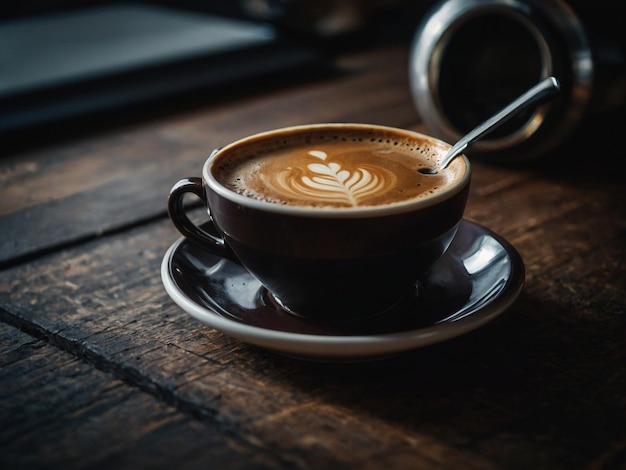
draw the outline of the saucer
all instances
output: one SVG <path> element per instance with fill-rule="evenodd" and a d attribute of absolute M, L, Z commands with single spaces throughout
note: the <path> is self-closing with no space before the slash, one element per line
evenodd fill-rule
<path fill-rule="evenodd" d="M 288 313 L 279 307 L 258 280 L 239 264 L 204 250 L 183 237 L 176 241 L 167 251 L 161 264 L 161 276 L 165 289 L 174 302 L 193 317 L 230 337 L 286 355 L 310 360 L 331 361 L 369 360 L 445 341 L 473 330 L 496 318 L 512 304 L 521 291 L 524 281 L 524 264 L 518 252 L 503 238 L 478 224 L 463 219 L 449 249 L 422 280 L 416 283 L 415 292 L 393 309 L 366 319 L 332 322 L 307 319 Z"/>

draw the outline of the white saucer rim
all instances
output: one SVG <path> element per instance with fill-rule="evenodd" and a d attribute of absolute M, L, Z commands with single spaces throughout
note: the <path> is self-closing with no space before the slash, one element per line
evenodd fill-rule
<path fill-rule="evenodd" d="M 458 320 L 410 330 L 376 335 L 324 335 L 288 332 L 244 324 L 221 315 L 195 302 L 182 293 L 170 275 L 170 267 L 174 251 L 185 241 L 185 237 L 180 237 L 166 251 L 161 264 L 161 278 L 166 292 L 177 305 L 193 317 L 226 335 L 248 343 L 278 352 L 305 358 L 330 359 L 346 359 L 384 356 L 441 342 L 460 336 L 478 328 L 498 317 L 513 303 L 520 293 L 524 284 L 524 271 L 522 263 L 516 280 L 513 271 L 506 282 L 516 281 L 515 285 L 508 286 L 492 301 L 471 314 Z M 512 246 L 488 229 L 472 222 L 464 221 L 480 227 L 496 238 L 504 247 L 507 255 L 511 256 L 513 250 L 521 264 L 521 259 Z"/>

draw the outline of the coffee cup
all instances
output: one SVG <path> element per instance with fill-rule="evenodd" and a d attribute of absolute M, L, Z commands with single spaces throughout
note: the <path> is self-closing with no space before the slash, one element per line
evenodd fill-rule
<path fill-rule="evenodd" d="M 181 233 L 208 251 L 241 264 L 261 282 L 268 292 L 267 299 L 286 311 L 300 316 L 327 321 L 340 321 L 369 316 L 387 311 L 415 294 L 418 281 L 447 250 L 463 217 L 470 185 L 470 163 L 463 154 L 434 176 L 422 173 L 420 169 L 435 167 L 451 146 L 435 138 L 412 131 L 376 125 L 328 123 L 288 127 L 250 136 L 214 150 L 204 164 L 201 177 L 184 178 L 174 185 L 167 200 L 170 219 Z M 206 205 L 209 218 L 206 224 L 196 225 L 187 215 L 183 200 L 188 193 L 196 194 Z"/>

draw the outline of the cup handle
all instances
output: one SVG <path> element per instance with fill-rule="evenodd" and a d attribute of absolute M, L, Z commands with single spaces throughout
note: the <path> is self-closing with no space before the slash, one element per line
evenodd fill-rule
<path fill-rule="evenodd" d="M 198 226 L 191 221 L 187 215 L 183 203 L 183 198 L 186 193 L 191 193 L 200 198 L 206 207 L 208 207 L 208 203 L 202 178 L 197 177 L 183 178 L 173 186 L 168 197 L 168 214 L 174 225 L 183 235 L 210 251 L 233 260 L 237 260 L 230 248 L 225 242 L 223 238 L 208 231 Z M 218 233 L 213 222 L 209 217 L 209 229 L 213 229 Z"/>

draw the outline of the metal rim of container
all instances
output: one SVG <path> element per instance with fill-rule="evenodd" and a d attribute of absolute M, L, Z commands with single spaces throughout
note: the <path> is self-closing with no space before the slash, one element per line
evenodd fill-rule
<path fill-rule="evenodd" d="M 581 120 L 589 101 L 594 70 L 592 55 L 584 27 L 574 12 L 562 0 L 546 0 L 535 3 L 510 0 L 505 2 L 498 0 L 447 0 L 425 16 L 415 35 L 410 55 L 409 79 L 414 102 L 425 124 L 436 137 L 448 142 L 455 142 L 466 132 L 460 131 L 450 122 L 443 109 L 440 98 L 439 77 L 440 65 L 451 37 L 462 25 L 481 14 L 499 12 L 520 23 L 535 41 L 541 55 L 541 79 L 552 75 L 554 58 L 552 49 L 535 23 L 532 16 L 540 14 L 546 18 L 564 40 L 569 55 L 572 76 L 569 101 L 563 117 L 551 134 L 551 142 L 559 142 Z M 540 106 L 525 124 L 514 133 L 500 138 L 486 138 L 475 144 L 474 148 L 479 152 L 485 151 L 506 150 L 522 143 L 534 134 L 544 122 L 549 112 L 549 106 Z"/>

